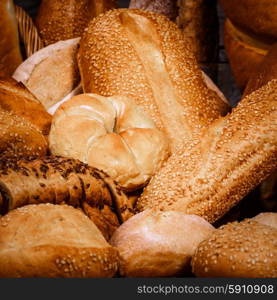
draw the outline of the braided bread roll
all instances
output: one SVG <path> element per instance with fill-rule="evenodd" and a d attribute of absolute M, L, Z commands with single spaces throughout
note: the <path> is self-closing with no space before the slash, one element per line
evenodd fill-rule
<path fill-rule="evenodd" d="M 125 194 L 120 189 L 106 174 L 79 161 L 60 157 L 48 157 L 41 159 L 28 159 L 0 161 L 0 191 L 2 202 L 1 213 L 5 213 L 13 209 L 29 204 L 49 203 L 58 204 L 67 204 L 76 207 L 83 208 L 99 228 L 106 238 L 110 237 L 113 232 L 119 225 L 118 218 L 114 211 L 117 210 L 120 219 L 128 218 L 131 214 Z"/>
<path fill-rule="evenodd" d="M 198 134 L 220 115 L 226 112 L 228 105 L 212 90 L 207 87 L 190 47 L 178 27 L 164 16 L 147 11 L 128 9 L 120 9 L 107 12 L 91 21 L 81 40 L 78 58 L 83 87 L 85 92 L 99 94 L 103 96 L 124 95 L 134 99 L 137 104 L 149 115 L 159 129 L 163 130 L 169 138 L 172 149 L 176 149 L 178 144 L 188 141 L 193 142 Z"/>
<path fill-rule="evenodd" d="M 74 97 L 60 106 L 54 115 L 49 138 L 51 154 L 75 158 L 103 170 L 119 183 L 125 190 L 132 191 L 144 186 L 160 167 L 169 155 L 167 139 L 160 131 L 156 129 L 153 123 L 132 100 L 125 97 L 118 96 L 107 98 L 92 94 L 83 94 Z"/>
<path fill-rule="evenodd" d="M 225 214 L 229 209 L 235 205 L 255 187 L 270 175 L 277 167 L 277 128 L 276 124 L 277 114 L 277 80 L 273 80 L 266 85 L 243 99 L 231 114 L 214 122 L 204 135 L 199 143 L 188 148 L 182 148 L 171 156 L 162 169 L 152 179 L 150 183 L 145 189 L 137 204 L 137 209 L 141 211 L 154 207 L 163 210 L 174 210 L 201 216 L 210 222 L 214 222 Z"/>

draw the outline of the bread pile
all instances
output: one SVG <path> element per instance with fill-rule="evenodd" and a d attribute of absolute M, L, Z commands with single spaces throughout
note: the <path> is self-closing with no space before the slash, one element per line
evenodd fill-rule
<path fill-rule="evenodd" d="M 0 78 L 0 116 L 1 132 L 0 157 L 0 277 L 112 277 L 116 276 L 137 277 L 197 276 L 206 277 L 277 277 L 276 213 L 263 213 L 251 219 L 225 224 L 216 229 L 215 222 L 224 216 L 246 195 L 277 169 L 277 83 L 275 66 L 276 46 L 271 50 L 249 81 L 243 99 L 232 111 L 223 95 L 213 83 L 200 69 L 195 54 L 194 39 L 187 38 L 177 25 L 161 14 L 139 9 L 118 9 L 110 10 L 89 21 L 90 17 L 103 12 L 114 5 L 114 1 L 70 1 L 71 6 L 65 1 L 43 0 L 37 20 L 38 28 L 47 46 L 30 57 L 18 67 L 12 78 Z M 132 1 L 131 5 L 151 10 L 165 9 L 163 13 L 174 19 L 176 2 L 155 1 Z M 77 17 L 78 22 L 66 21 L 69 14 Z"/>

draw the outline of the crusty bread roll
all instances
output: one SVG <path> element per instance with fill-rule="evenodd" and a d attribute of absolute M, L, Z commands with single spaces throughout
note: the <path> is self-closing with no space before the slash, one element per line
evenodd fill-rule
<path fill-rule="evenodd" d="M 171 148 L 175 150 L 178 144 L 193 140 L 200 131 L 205 128 L 216 118 L 227 110 L 227 104 L 213 91 L 207 88 L 203 80 L 202 74 L 188 45 L 177 25 L 170 21 L 164 16 L 148 11 L 128 9 L 120 9 L 107 12 L 91 21 L 87 30 L 82 37 L 78 54 L 78 60 L 84 91 L 99 94 L 103 96 L 120 95 L 125 95 L 135 100 L 136 104 L 140 105 L 155 123 L 158 128 L 165 131 L 170 140 Z"/>
<path fill-rule="evenodd" d="M 170 19 L 174 21 L 176 18 L 178 14 L 177 1 L 175 0 L 131 0 L 129 6 L 130 9 L 139 9 L 151 11 L 167 16 Z"/>
<path fill-rule="evenodd" d="M 4 110 L 0 108 L 0 149 L 0 159 L 5 159 L 9 157 L 20 157 L 36 155 L 38 156 L 42 156 L 46 155 L 48 148 L 48 142 L 42 133 L 38 130 L 36 126 L 32 124 L 26 119 L 15 114 L 10 111 Z"/>
<path fill-rule="evenodd" d="M 236 222 L 230 223 L 221 227 L 213 232 L 210 236 L 199 245 L 192 260 L 192 269 L 195 275 L 199 277 L 244 277 L 248 278 L 267 277 L 277 277 L 277 229 L 251 220 L 245 220 L 240 223 Z"/>
<path fill-rule="evenodd" d="M 21 82 L 37 97 L 47 110 L 49 109 L 76 88 L 80 80 L 76 56 L 79 43 L 79 38 L 59 42 L 44 48 L 34 54 L 22 63 L 16 70 L 12 77 Z"/>
<path fill-rule="evenodd" d="M 3 199 L 2 202 L 1 212 L 5 213 L 10 210 L 28 204 L 50 203 L 57 204 L 66 204 L 82 208 L 90 217 L 98 227 L 106 238 L 109 238 L 113 232 L 119 225 L 117 214 L 121 221 L 131 216 L 132 212 L 129 208 L 128 199 L 115 182 L 106 174 L 77 160 L 51 156 L 49 157 L 37 159 L 33 158 L 28 159 L 0 161 L 0 193 Z"/>
<path fill-rule="evenodd" d="M 262 61 L 267 54 L 271 44 L 266 43 L 252 37 L 253 36 L 248 35 L 232 24 L 229 19 L 226 19 L 224 27 L 224 45 L 234 77 L 237 84 L 240 89 L 244 89 L 249 79 L 254 76 L 257 67 Z"/>
<path fill-rule="evenodd" d="M 110 243 L 119 250 L 120 256 L 120 272 L 122 276 L 135 277 L 154 277 L 175 276 L 188 273 L 190 270 L 190 260 L 199 243 L 206 239 L 214 230 L 213 226 L 203 219 L 197 216 L 184 214 L 179 212 L 165 212 L 149 210 L 135 215 L 119 227 L 111 238 Z"/>
<path fill-rule="evenodd" d="M 0 44 L 0 72 L 2 72 L 8 76 L 12 75 L 12 74 L 17 67 L 22 61 L 22 57 L 20 51 L 18 32 L 14 9 L 14 5 L 12 0 L 1 0 L 0 5 L 0 17 L 1 15 L 0 22 L 1 33 Z"/>
<path fill-rule="evenodd" d="M 69 206 L 63 205 L 42 204 L 38 205 L 29 205 L 12 211 L 8 214 L 0 218 L 0 277 L 8 277 L 12 278 L 21 277 L 64 277 L 68 278 L 85 277 L 113 277 L 117 271 L 118 265 L 118 254 L 117 250 L 109 245 L 95 225 L 82 212 Z"/>
<path fill-rule="evenodd" d="M 23 84 L 18 83 L 14 80 L 12 78 L 8 79 L 0 79 L 0 105 L 1 109 L 9 111 L 14 113 L 22 117 L 27 120 L 31 123 L 39 130 L 45 135 L 48 135 L 50 129 L 52 118 L 46 111 L 42 104 L 35 98 Z"/>
<path fill-rule="evenodd" d="M 115 96 L 107 98 L 93 94 L 83 94 L 75 97 L 61 105 L 54 115 L 49 137 L 50 149 L 53 155 L 58 155 L 75 158 L 104 171 L 115 180 L 126 190 L 130 191 L 138 189 L 145 185 L 160 167 L 169 155 L 169 149 L 166 137 L 157 129 L 153 123 L 133 101 L 127 97 Z"/>
<path fill-rule="evenodd" d="M 263 38 L 272 41 L 276 40 L 277 36 L 277 4 L 276 0 L 219 0 L 224 10 L 226 16 L 236 25 L 240 27 L 249 33 L 257 35 L 260 39 Z"/>
<path fill-rule="evenodd" d="M 60 41 L 80 37 L 87 25 L 90 19 L 104 12 L 109 9 L 115 8 L 116 4 L 116 0 L 42 0 L 36 20 L 37 27 L 45 45 L 48 45 Z"/>
<path fill-rule="evenodd" d="M 260 223 L 266 225 L 271 226 L 277 229 L 277 213 L 269 212 L 265 213 L 261 213 L 252 218 L 252 220 Z"/>
<path fill-rule="evenodd" d="M 209 127 L 198 144 L 182 148 L 171 156 L 160 170 L 151 180 L 138 201 L 137 207 L 139 211 L 154 207 L 166 210 L 181 211 L 185 213 L 198 215 L 213 223 L 221 217 L 235 205 L 255 187 L 270 175 L 277 168 L 277 129 L 276 125 L 277 111 L 277 78 L 244 98 L 238 105 L 231 114 L 217 120 Z"/>
<path fill-rule="evenodd" d="M 273 79 L 277 79 L 277 43 L 275 43 L 269 50 L 267 54 L 255 70 L 255 73 L 249 79 L 247 83 L 246 87 L 244 91 L 243 96 L 244 97 L 264 85 L 268 82 Z"/>

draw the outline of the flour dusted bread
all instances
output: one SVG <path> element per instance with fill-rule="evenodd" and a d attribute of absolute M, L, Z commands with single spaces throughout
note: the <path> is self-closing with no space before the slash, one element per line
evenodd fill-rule
<path fill-rule="evenodd" d="M 73 91 L 79 83 L 80 79 L 77 63 L 77 58 L 76 58 L 79 42 L 79 38 L 71 39 L 72 40 L 61 41 L 42 49 L 38 51 L 22 63 L 16 70 L 13 76 L 16 80 L 22 82 L 39 100 L 44 106 L 48 110 Z"/>
<path fill-rule="evenodd" d="M 110 243 L 117 248 L 120 254 L 120 271 L 121 275 L 131 277 L 150 277 L 173 276 L 188 274 L 190 270 L 190 260 L 199 243 L 206 239 L 214 230 L 213 226 L 203 219 L 194 215 L 188 215 L 178 212 L 169 211 L 165 212 L 152 210 L 148 210 L 132 217 L 117 229 L 111 238 Z"/>
<path fill-rule="evenodd" d="M 276 125 L 277 111 L 277 79 L 271 81 L 266 85 L 244 98 L 230 114 L 215 121 L 208 129 L 198 144 L 181 148 L 169 158 L 162 169 L 154 176 L 138 201 L 137 206 L 139 211 L 155 207 L 165 211 L 170 210 L 199 215 L 203 217 L 210 222 L 214 222 L 221 217 L 275 170 L 277 166 L 277 129 Z"/>
<path fill-rule="evenodd" d="M 118 267 L 118 254 L 117 250 L 109 245 L 92 221 L 87 218 L 83 213 L 72 207 L 64 205 L 41 204 L 39 205 L 29 205 L 12 211 L 8 214 L 0 218 L 0 277 L 9 277 L 13 278 L 22 277 L 63 277 L 67 278 L 82 277 L 113 277 Z"/>
<path fill-rule="evenodd" d="M 78 54 L 78 60 L 84 92 L 99 94 L 103 96 L 124 95 L 134 99 L 152 119 L 157 127 L 165 132 L 170 140 L 171 148 L 175 149 L 178 144 L 191 140 L 213 120 L 228 110 L 227 104 L 213 91 L 207 88 L 192 52 L 177 25 L 169 21 L 165 16 L 142 10 L 120 9 L 107 12 L 91 21 L 87 30 L 82 37 Z"/>
<path fill-rule="evenodd" d="M 239 223 L 237 222 L 230 223 L 221 227 L 213 232 L 208 238 L 199 245 L 192 260 L 192 269 L 195 275 L 199 277 L 244 277 L 249 278 L 272 277 L 277 277 L 277 229 L 251 220 L 245 220 Z"/>
<path fill-rule="evenodd" d="M 54 115 L 49 138 L 51 154 L 75 158 L 104 171 L 120 184 L 121 187 L 128 191 L 136 190 L 146 185 L 150 179 L 162 165 L 169 155 L 169 150 L 167 138 L 158 130 L 148 116 L 135 104 L 133 100 L 123 96 L 104 97 L 93 94 L 83 94 L 73 98 L 61 105 Z"/>
<path fill-rule="evenodd" d="M 48 114 L 42 104 L 38 100 L 22 83 L 18 83 L 11 78 L 5 79 L 0 78 L 0 105 L 1 109 L 11 112 L 25 119 L 35 126 L 35 127 L 45 135 L 48 135 L 50 129 L 52 117 Z"/>

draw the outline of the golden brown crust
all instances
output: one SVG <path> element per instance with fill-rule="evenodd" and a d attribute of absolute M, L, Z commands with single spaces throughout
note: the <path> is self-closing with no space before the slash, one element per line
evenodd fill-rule
<path fill-rule="evenodd" d="M 29 205 L 12 211 L 8 214 L 0 219 L 0 277 L 92 277 L 111 277 L 115 275 L 118 264 L 118 254 L 116 249 L 111 247 L 105 240 L 95 225 L 81 212 L 71 207 L 63 205 L 39 204 L 41 205 Z"/>
<path fill-rule="evenodd" d="M 120 271 L 121 275 L 129 277 L 154 277 L 175 276 L 188 273 L 190 270 L 190 260 L 199 243 L 208 237 L 214 230 L 213 226 L 200 217 L 171 211 L 165 212 L 150 210 L 138 214 L 128 220 L 116 230 L 109 242 L 118 249 L 120 254 Z"/>
<path fill-rule="evenodd" d="M 9 111 L 0 108 L 0 141 L 1 139 L 0 148 L 0 158 L 3 159 L 10 157 L 20 157 L 37 155 L 38 156 L 42 156 L 46 155 L 48 148 L 48 142 L 41 132 L 32 124 L 27 120 L 20 116 L 16 115 Z"/>
<path fill-rule="evenodd" d="M 254 39 L 238 29 L 227 19 L 224 26 L 224 44 L 225 48 L 235 80 L 239 88 L 244 89 L 249 79 L 253 77 L 255 73 L 257 67 L 262 61 L 266 55 L 270 46 L 270 44 L 263 43 L 256 39 Z"/>
<path fill-rule="evenodd" d="M 78 58 L 82 81 L 85 92 L 93 92 L 103 96 L 120 95 L 125 95 L 135 100 L 136 104 L 140 105 L 151 118 L 159 129 L 164 130 L 170 139 L 172 148 L 178 144 L 191 139 L 227 109 L 227 105 L 217 96 L 215 92 L 208 89 L 203 80 L 202 76 L 195 59 L 181 32 L 174 23 L 169 21 L 166 17 L 148 11 L 125 9 L 121 9 L 108 12 L 91 21 L 81 40 Z"/>
<path fill-rule="evenodd" d="M 263 38 L 268 39 L 272 41 L 276 40 L 277 36 L 277 2 L 274 0 L 230 0 L 219 0 L 222 6 L 227 17 L 230 18 L 233 23 L 250 33 L 258 35 L 259 38 Z"/>
<path fill-rule="evenodd" d="M 277 79 L 277 43 L 275 43 L 269 50 L 267 54 L 258 66 L 256 67 L 255 72 L 249 79 L 247 83 L 247 85 L 244 91 L 243 96 L 244 97 L 254 91 L 261 87 L 271 80 L 273 79 Z"/>
<path fill-rule="evenodd" d="M 15 16 L 13 1 L 11 0 L 2 0 L 0 3 L 0 16 L 1 14 L 0 23 L 1 32 L 0 47 L 0 71 L 8 76 L 12 75 L 12 74 L 17 67 L 22 61 L 20 50 L 17 23 Z"/>
<path fill-rule="evenodd" d="M 80 37 L 87 25 L 90 19 L 104 12 L 109 9 L 115 8 L 115 0 L 72 0 L 43 0 L 40 6 L 36 22 L 40 35 L 43 39 L 45 46 L 60 41 Z"/>
<path fill-rule="evenodd" d="M 246 220 L 240 223 L 235 222 L 222 226 L 211 234 L 211 236 L 200 244 L 192 260 L 192 269 L 195 275 L 199 277 L 244 277 L 249 278 L 254 277 L 277 277 L 277 229 L 251 220 Z"/>
<path fill-rule="evenodd" d="M 54 116 L 49 137 L 50 149 L 52 154 L 75 158 L 104 171 L 115 180 L 119 183 L 121 187 L 128 191 L 136 190 L 147 184 L 150 179 L 162 165 L 169 155 L 167 138 L 157 129 L 153 123 L 131 99 L 122 96 L 104 97 L 93 94 L 83 94 L 70 99 L 59 107 Z"/>
<path fill-rule="evenodd" d="M 277 79 L 272 81 L 243 99 L 231 114 L 214 122 L 202 137 L 200 143 L 181 149 L 169 158 L 165 165 L 152 179 L 139 200 L 137 207 L 140 211 L 153 207 L 157 207 L 164 210 L 174 210 L 201 216 L 210 222 L 214 222 L 221 217 L 276 169 L 277 163 L 276 119 L 277 85 Z"/>
<path fill-rule="evenodd" d="M 1 109 L 11 112 L 25 119 L 31 123 L 40 131 L 45 135 L 49 134 L 52 118 L 46 111 L 42 105 L 28 90 L 24 85 L 13 80 L 11 78 L 7 80 L 0 78 L 0 105 Z"/>
<path fill-rule="evenodd" d="M 65 203 L 77 207 L 83 208 L 99 227 L 103 234 L 108 239 L 119 224 L 115 211 L 117 210 L 118 215 L 121 219 L 128 218 L 132 212 L 128 210 L 130 207 L 126 196 L 115 183 L 104 173 L 77 160 L 58 157 L 47 157 L 42 159 L 33 159 L 14 161 L 2 161 L 0 173 L 0 192 L 4 198 L 2 212 L 6 212 L 12 209 L 29 204 L 49 203 L 60 204 Z M 90 211 L 84 203 L 91 207 Z"/>

